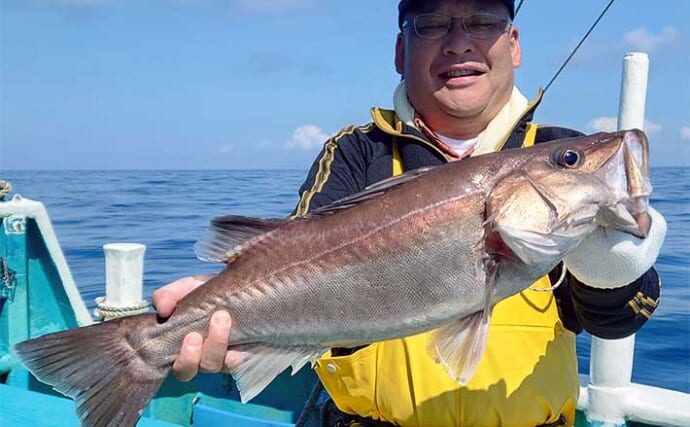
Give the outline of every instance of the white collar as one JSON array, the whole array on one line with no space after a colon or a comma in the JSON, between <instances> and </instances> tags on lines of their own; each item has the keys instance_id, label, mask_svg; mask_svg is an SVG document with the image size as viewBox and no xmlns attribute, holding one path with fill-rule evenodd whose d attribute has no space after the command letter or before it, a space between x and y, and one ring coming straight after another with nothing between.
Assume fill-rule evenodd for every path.
<instances>
[{"instance_id":1,"label":"white collar","mask_svg":"<svg viewBox=\"0 0 690 427\"><path fill-rule=\"evenodd\" d=\"M507 131L514 127L523 115L528 106L528 101L524 95L514 86L513 88L510 99L489 124L476 138L475 148L472 155L484 154L489 152L493 152L497 150ZM415 111L408 98L406 89L405 82L401 81L396 88L393 97L395 111L400 120L411 126L416 127L414 123Z\"/></svg>"}]
</instances>

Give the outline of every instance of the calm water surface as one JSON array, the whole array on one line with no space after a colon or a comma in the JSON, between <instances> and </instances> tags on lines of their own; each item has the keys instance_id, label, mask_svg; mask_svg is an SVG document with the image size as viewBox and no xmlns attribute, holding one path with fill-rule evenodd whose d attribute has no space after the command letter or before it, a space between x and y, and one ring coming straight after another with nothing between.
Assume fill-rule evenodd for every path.
<instances>
[{"instance_id":1,"label":"calm water surface","mask_svg":"<svg viewBox=\"0 0 690 427\"><path fill-rule=\"evenodd\" d=\"M75 280L88 306L93 309L94 298L104 293L104 271L102 245L111 242L139 242L147 245L145 260L145 298L158 287L184 275L217 271L220 267L199 261L194 257L193 244L205 229L208 219L214 216L230 214L281 217L288 215L298 201L297 190L307 172L298 170L277 171L0 171L0 178L11 181L15 192L44 203L48 211ZM633 381L690 392L690 168L661 168L651 170L655 192L651 202L668 220L668 235L656 266L662 278L662 302L654 316L637 335ZM578 355L581 373L588 372L590 336L582 333L578 338Z\"/></svg>"}]
</instances>

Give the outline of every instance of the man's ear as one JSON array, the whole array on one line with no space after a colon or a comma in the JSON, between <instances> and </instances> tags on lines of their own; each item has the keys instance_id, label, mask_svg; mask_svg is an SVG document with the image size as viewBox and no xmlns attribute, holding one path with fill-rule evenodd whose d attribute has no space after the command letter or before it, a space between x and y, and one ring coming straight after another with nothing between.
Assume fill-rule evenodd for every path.
<instances>
[{"instance_id":1,"label":"man's ear","mask_svg":"<svg viewBox=\"0 0 690 427\"><path fill-rule=\"evenodd\" d=\"M396 41L395 50L395 67L397 72L404 78L404 50L405 52L404 38L402 33L398 33Z\"/></svg>"},{"instance_id":2,"label":"man's ear","mask_svg":"<svg viewBox=\"0 0 690 427\"><path fill-rule=\"evenodd\" d=\"M509 33L510 43L511 57L513 68L518 68L521 64L521 47L519 39L519 31L517 27L513 26L512 25Z\"/></svg>"}]
</instances>

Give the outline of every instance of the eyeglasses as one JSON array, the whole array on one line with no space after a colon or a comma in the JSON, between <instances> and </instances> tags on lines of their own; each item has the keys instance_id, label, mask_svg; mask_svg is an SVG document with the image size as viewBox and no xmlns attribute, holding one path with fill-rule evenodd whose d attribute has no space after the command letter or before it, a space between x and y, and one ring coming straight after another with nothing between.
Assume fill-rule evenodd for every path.
<instances>
[{"instance_id":1,"label":"eyeglasses","mask_svg":"<svg viewBox=\"0 0 690 427\"><path fill-rule=\"evenodd\" d=\"M460 22L464 31L472 38L479 39L487 39L503 32L511 21L490 13L476 13L460 17L452 17L442 14L431 13L427 14L420 14L414 17L412 21L407 20L403 23L402 28L408 28L412 26L415 32L420 38L431 39L438 39L444 37L452 29L456 22Z\"/></svg>"}]
</instances>

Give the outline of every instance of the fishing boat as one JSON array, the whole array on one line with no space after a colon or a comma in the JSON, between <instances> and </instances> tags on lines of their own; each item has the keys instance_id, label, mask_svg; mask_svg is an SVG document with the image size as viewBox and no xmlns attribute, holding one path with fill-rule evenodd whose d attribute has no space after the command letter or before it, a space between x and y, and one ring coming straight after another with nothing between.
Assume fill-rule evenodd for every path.
<instances>
[{"instance_id":1,"label":"fishing boat","mask_svg":"<svg viewBox=\"0 0 690 427\"><path fill-rule=\"evenodd\" d=\"M79 425L73 402L36 380L13 356L11 349L18 342L48 333L87 325L103 319L146 311L149 307L141 298L141 258L143 254L138 245L106 246L106 282L106 297L100 301L94 317L89 311L75 283L45 207L41 202L16 195L9 197L9 183L0 181L0 355L0 419L3 426L67 427ZM285 427L294 426L309 397L316 378L313 372L304 368L294 377L285 372L251 403L242 404L231 377L221 374L200 374L190 384L168 379L148 406L138 425L143 427L172 426L208 426ZM581 388L577 408L576 426L690 426L690 394L631 382L635 340L634 336L619 340L605 340L593 338L589 374L581 376ZM630 54L625 57L619 128L641 127L644 120L644 95L648 60L645 54ZM115 270L126 270L129 274L107 274Z\"/></svg>"}]
</instances>

